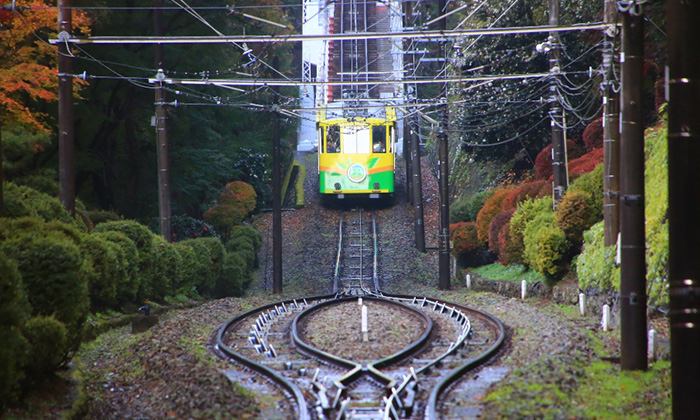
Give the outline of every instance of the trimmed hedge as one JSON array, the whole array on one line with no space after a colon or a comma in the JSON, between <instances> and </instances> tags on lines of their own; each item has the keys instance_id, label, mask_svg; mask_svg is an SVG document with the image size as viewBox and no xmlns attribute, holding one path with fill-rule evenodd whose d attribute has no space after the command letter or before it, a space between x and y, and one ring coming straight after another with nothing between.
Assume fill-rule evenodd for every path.
<instances>
[{"instance_id":1,"label":"trimmed hedge","mask_svg":"<svg viewBox=\"0 0 700 420\"><path fill-rule=\"evenodd\" d=\"M5 217L10 218L37 217L45 221L59 221L74 226L83 232L87 232L88 226L81 219L77 219L71 216L60 203L58 199L33 189L26 186L19 186L11 182L3 182L3 187L5 211Z\"/></svg>"},{"instance_id":2,"label":"trimmed hedge","mask_svg":"<svg viewBox=\"0 0 700 420\"><path fill-rule=\"evenodd\" d=\"M485 243L488 241L488 231L492 218L497 214L501 212L503 201L511 191L510 189L502 189L497 191L487 200L485 202L482 208L477 215L476 223L478 236L479 240Z\"/></svg>"},{"instance_id":3,"label":"trimmed hedge","mask_svg":"<svg viewBox=\"0 0 700 420\"><path fill-rule=\"evenodd\" d=\"M524 241L524 231L528 222L532 220L540 213L553 213L551 197L544 197L536 200L528 199L518 205L518 208L510 220L510 233L506 248L506 260L511 263L524 264L525 262L523 256L525 248Z\"/></svg>"},{"instance_id":4,"label":"trimmed hedge","mask_svg":"<svg viewBox=\"0 0 700 420\"><path fill-rule=\"evenodd\" d=\"M564 232L557 226L554 213L551 212L547 213L540 213L534 219L527 223L523 232L525 249L523 255L523 259L528 266L542 274L548 277L555 277L562 272L562 268L563 258L567 250L568 246Z\"/></svg>"},{"instance_id":5,"label":"trimmed hedge","mask_svg":"<svg viewBox=\"0 0 700 420\"><path fill-rule=\"evenodd\" d=\"M99 312L109 309L116 309L115 304L117 300L117 285L120 280L121 268L119 264L117 246L104 238L97 235L85 235L80 245L81 254L84 260L82 268L82 273L88 284L91 312Z\"/></svg>"},{"instance_id":6,"label":"trimmed hedge","mask_svg":"<svg viewBox=\"0 0 700 420\"><path fill-rule=\"evenodd\" d=\"M450 223L468 222L472 222L476 221L479 212L485 203L495 192L495 190L486 190L467 197L462 196L454 203L450 205Z\"/></svg>"},{"instance_id":7,"label":"trimmed hedge","mask_svg":"<svg viewBox=\"0 0 700 420\"><path fill-rule=\"evenodd\" d=\"M616 246L604 247L604 222L601 221L594 225L589 230L584 233L584 251L579 255L576 266L577 274L580 288L585 291L591 290L595 292L613 290L619 290L620 280L620 271L615 262Z\"/></svg>"},{"instance_id":8,"label":"trimmed hedge","mask_svg":"<svg viewBox=\"0 0 700 420\"><path fill-rule=\"evenodd\" d=\"M102 239L114 245L112 248L117 256L118 281L116 283L116 301L113 307L120 308L128 304L134 304L139 301L138 297L138 293L140 282L139 259L138 250L133 241L126 236L116 231L93 232L91 235Z\"/></svg>"},{"instance_id":9,"label":"trimmed hedge","mask_svg":"<svg viewBox=\"0 0 700 420\"><path fill-rule=\"evenodd\" d=\"M505 248L502 249L500 245L499 236L504 225L509 223L516 209L512 208L501 212L494 216L490 223L488 240L490 250L500 258L505 252Z\"/></svg>"},{"instance_id":10,"label":"trimmed hedge","mask_svg":"<svg viewBox=\"0 0 700 420\"><path fill-rule=\"evenodd\" d=\"M598 211L594 207L593 200L590 194L581 190L573 190L566 193L559 204L556 211L556 220L557 224L565 234L567 239L573 247L578 248L582 245L583 237L583 233L598 221Z\"/></svg>"},{"instance_id":11,"label":"trimmed hedge","mask_svg":"<svg viewBox=\"0 0 700 420\"><path fill-rule=\"evenodd\" d=\"M451 225L450 228L453 244L453 253L455 256L468 263L476 254L483 245L483 242L479 240L476 225L474 222L463 222L461 223Z\"/></svg>"}]
</instances>

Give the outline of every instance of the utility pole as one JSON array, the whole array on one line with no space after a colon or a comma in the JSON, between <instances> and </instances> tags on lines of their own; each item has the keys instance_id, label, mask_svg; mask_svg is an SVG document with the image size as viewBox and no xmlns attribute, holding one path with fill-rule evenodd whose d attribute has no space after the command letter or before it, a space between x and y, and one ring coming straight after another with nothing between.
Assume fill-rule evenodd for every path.
<instances>
[{"instance_id":1,"label":"utility pole","mask_svg":"<svg viewBox=\"0 0 700 420\"><path fill-rule=\"evenodd\" d=\"M619 213L619 195L620 181L619 177L620 153L619 100L619 92L616 88L617 84L615 80L615 53L619 31L617 27L617 8L614 0L605 0L604 7L604 21L608 26L604 31L603 71L604 81L602 86L603 94L603 116L602 120L603 128L604 168L604 190L603 194L604 200L604 246L614 246L618 238L620 218Z\"/></svg>"},{"instance_id":2,"label":"utility pole","mask_svg":"<svg viewBox=\"0 0 700 420\"><path fill-rule=\"evenodd\" d=\"M418 131L418 126L416 125L404 132L410 135L410 146L411 160L413 167L412 171L413 177L412 185L413 191L414 220L415 240L416 247L420 253L426 253L423 206L422 183L422 173L420 165L421 158Z\"/></svg>"},{"instance_id":3,"label":"utility pole","mask_svg":"<svg viewBox=\"0 0 700 420\"><path fill-rule=\"evenodd\" d=\"M404 156L406 167L406 182L407 202L412 204L414 203L413 192L413 164L412 162L413 152L411 148L411 139L409 134L411 129L410 124L407 119L404 118L403 131L404 135L403 140L404 147L403 148L404 152Z\"/></svg>"},{"instance_id":4,"label":"utility pole","mask_svg":"<svg viewBox=\"0 0 700 420\"><path fill-rule=\"evenodd\" d=\"M625 152L621 154L620 165L620 186L621 274L620 297L621 321L621 369L626 370L647 370L646 281L644 211L644 137L642 103L642 78L644 51L644 28L641 6L633 0L625 7L621 2L622 22L622 51L621 56L622 78L621 109L621 132L620 149Z\"/></svg>"},{"instance_id":5,"label":"utility pole","mask_svg":"<svg viewBox=\"0 0 700 420\"><path fill-rule=\"evenodd\" d=\"M553 185L554 207L560 202L565 192L568 188L568 176L566 142L565 138L563 109L560 101L557 83L558 75L561 71L559 62L560 58L560 50L561 46L558 33L551 31L548 40L550 49L549 50L550 88L550 116L551 122L553 173ZM549 26L559 26L559 0L549 0Z\"/></svg>"},{"instance_id":6,"label":"utility pole","mask_svg":"<svg viewBox=\"0 0 700 420\"><path fill-rule=\"evenodd\" d=\"M666 4L668 27L668 76L669 98L668 106L669 230L669 278L672 381L672 404L673 420L698 418L697 391L700 387L700 287L700 241L700 226L697 222L697 216L700 212L700 199L695 191L700 182L700 95L700 58L695 44L700 37L700 3L691 1L669 0Z\"/></svg>"},{"instance_id":7,"label":"utility pole","mask_svg":"<svg viewBox=\"0 0 700 420\"><path fill-rule=\"evenodd\" d=\"M443 83L441 90L441 98L444 102L439 107L440 118L438 132L438 166L440 209L440 230L438 236L439 244L439 288L445 290L450 289L450 260L449 237L449 182L448 184L449 172L448 164L449 156L449 151L447 130L448 124L448 88L447 83ZM439 16L446 13L446 0L439 0L438 4L439 8ZM440 57L446 57L445 41L440 41ZM444 32L446 29L446 17L439 20L439 29Z\"/></svg>"},{"instance_id":8,"label":"utility pole","mask_svg":"<svg viewBox=\"0 0 700 420\"><path fill-rule=\"evenodd\" d=\"M415 201L413 195L413 175L412 171L413 167L412 161L413 153L411 147L411 141L409 133L411 129L409 121L404 117L404 149L403 147L406 166L407 198L407 202L413 204ZM406 1L402 4L403 10L403 24L404 30L408 27L412 27L413 16L412 9L412 1ZM403 42L404 57L403 55L404 70L409 68L413 69L413 54L408 54L412 44L411 40L406 39ZM408 85L404 89L404 96L407 103L411 101Z\"/></svg>"},{"instance_id":9,"label":"utility pole","mask_svg":"<svg viewBox=\"0 0 700 420\"><path fill-rule=\"evenodd\" d=\"M272 117L273 121L272 131L273 153L272 178L273 188L272 195L273 193L273 293L277 294L281 294L283 290L282 261L282 222L281 218L282 196L281 186L282 182L281 177L281 150L279 114L275 106Z\"/></svg>"},{"instance_id":10,"label":"utility pole","mask_svg":"<svg viewBox=\"0 0 700 420\"><path fill-rule=\"evenodd\" d=\"M160 233L168 243L172 241L171 220L170 186L169 183L169 155L168 150L167 127L166 92L163 86L163 82L165 78L163 71L164 54L162 45L156 43L154 56L155 66L159 69L156 76L157 82L157 86L155 90L155 101L156 113L155 120L157 147L158 179L159 218ZM163 36L162 21L162 12L163 0L154 0L154 32L155 36Z\"/></svg>"},{"instance_id":11,"label":"utility pole","mask_svg":"<svg viewBox=\"0 0 700 420\"><path fill-rule=\"evenodd\" d=\"M59 151L59 181L60 189L59 198L62 204L70 214L75 215L75 152L73 110L73 65L72 58L68 43L72 33L72 10L70 0L58 0L58 39L65 41L58 44L58 83L59 131L58 135Z\"/></svg>"}]
</instances>

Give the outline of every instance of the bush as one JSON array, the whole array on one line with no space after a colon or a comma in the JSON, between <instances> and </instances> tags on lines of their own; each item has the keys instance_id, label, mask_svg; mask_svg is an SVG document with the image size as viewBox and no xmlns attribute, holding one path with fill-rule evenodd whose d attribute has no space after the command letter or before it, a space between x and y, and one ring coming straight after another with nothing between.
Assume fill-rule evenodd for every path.
<instances>
[{"instance_id":1,"label":"bush","mask_svg":"<svg viewBox=\"0 0 700 420\"><path fill-rule=\"evenodd\" d=\"M572 182L568 191L584 191L590 195L590 206L594 213L594 223L602 220L603 216L603 164L601 163L596 166L594 170L579 177Z\"/></svg>"},{"instance_id":2,"label":"bush","mask_svg":"<svg viewBox=\"0 0 700 420\"><path fill-rule=\"evenodd\" d=\"M509 222L515 211L515 208L503 211L494 216L489 226L489 234L488 238L490 250L500 257L504 253L505 249L501 249L500 245L499 236L504 225Z\"/></svg>"},{"instance_id":3,"label":"bush","mask_svg":"<svg viewBox=\"0 0 700 420\"><path fill-rule=\"evenodd\" d=\"M254 250L256 253L260 252L261 247L262 243L262 234L257 230L251 226L241 226L233 231L232 235L232 239L234 239L242 236L251 239L254 246Z\"/></svg>"},{"instance_id":4,"label":"bush","mask_svg":"<svg viewBox=\"0 0 700 420\"><path fill-rule=\"evenodd\" d=\"M29 344L29 351L27 355L27 362L25 366L25 379L30 387L35 386L47 378L66 361L67 348L69 344L68 332L64 324L52 316L34 316L23 327L22 332Z\"/></svg>"},{"instance_id":5,"label":"bush","mask_svg":"<svg viewBox=\"0 0 700 420\"><path fill-rule=\"evenodd\" d=\"M81 254L84 260L84 263L81 271L88 285L91 311L98 312L108 309L116 309L117 285L121 280L120 276L122 273L118 256L118 252L116 245L97 235L86 235L80 245Z\"/></svg>"},{"instance_id":6,"label":"bush","mask_svg":"<svg viewBox=\"0 0 700 420\"><path fill-rule=\"evenodd\" d=\"M113 212L100 210L93 211L88 211L86 214L93 226L93 227L99 224L112 221L118 221L123 219L119 215Z\"/></svg>"},{"instance_id":7,"label":"bush","mask_svg":"<svg viewBox=\"0 0 700 420\"><path fill-rule=\"evenodd\" d=\"M191 248L194 252L194 258L197 260L193 267L197 266L197 271L190 274L193 278L193 284L199 296L207 295L211 293L214 287L219 274L217 266L213 260L212 255L209 249L209 244L205 243L205 239L212 239L210 238L192 239L180 242L177 244ZM212 240L218 241L216 238ZM185 262L184 257L182 262Z\"/></svg>"},{"instance_id":8,"label":"bush","mask_svg":"<svg viewBox=\"0 0 700 420\"><path fill-rule=\"evenodd\" d=\"M224 258L219 277L217 279L214 295L217 297L241 296L251 280L250 272L247 267L247 263L241 256L236 253L227 253Z\"/></svg>"},{"instance_id":9,"label":"bush","mask_svg":"<svg viewBox=\"0 0 700 420\"><path fill-rule=\"evenodd\" d=\"M565 194L556 211L556 218L557 224L565 234L568 241L576 248L580 248L583 240L583 232L588 229L597 222L596 217L598 214L597 210L593 207L593 200L590 194L584 191L578 190L572 190Z\"/></svg>"},{"instance_id":10,"label":"bush","mask_svg":"<svg viewBox=\"0 0 700 420\"><path fill-rule=\"evenodd\" d=\"M0 251L0 344L0 394L0 414L4 404L15 401L18 395L19 389L17 383L23 379L24 375L22 368L25 354L28 349L28 343L21 333L20 328L30 316L31 309L28 302L16 264Z\"/></svg>"},{"instance_id":11,"label":"bush","mask_svg":"<svg viewBox=\"0 0 700 420\"><path fill-rule=\"evenodd\" d=\"M579 255L576 266L576 270L580 288L585 291L591 290L596 292L603 291L619 291L620 279L620 271L615 264L616 246L604 247L604 223L601 221L594 225L587 231L583 234L584 240L583 252Z\"/></svg>"},{"instance_id":12,"label":"bush","mask_svg":"<svg viewBox=\"0 0 700 420\"><path fill-rule=\"evenodd\" d=\"M562 269L563 258L567 250L567 243L565 234L556 224L555 217L553 212L547 213L540 213L532 220L526 224L523 234L525 247L523 257L525 263L533 269L548 277L554 277L561 273Z\"/></svg>"},{"instance_id":13,"label":"bush","mask_svg":"<svg viewBox=\"0 0 700 420\"><path fill-rule=\"evenodd\" d=\"M54 316L66 325L70 344L77 346L80 331L85 320L90 306L87 282L81 275L83 260L76 244L60 230L50 229L58 224L47 224L36 218L22 218L18 219L0 219L0 230L4 240L0 241L0 250L16 262L32 311L32 315Z\"/></svg>"},{"instance_id":14,"label":"bush","mask_svg":"<svg viewBox=\"0 0 700 420\"><path fill-rule=\"evenodd\" d=\"M484 204L477 216L476 222L478 237L481 242L488 242L488 228L493 217L501 211L503 199L511 192L507 189L502 189L495 192Z\"/></svg>"},{"instance_id":15,"label":"bush","mask_svg":"<svg viewBox=\"0 0 700 420\"><path fill-rule=\"evenodd\" d=\"M545 146L536 157L535 162L535 180L547 180L551 179L553 175L552 160L552 145L550 144ZM567 139L567 160L571 161L578 158L580 156L579 149L574 141L570 139Z\"/></svg>"},{"instance_id":16,"label":"bush","mask_svg":"<svg viewBox=\"0 0 700 420\"><path fill-rule=\"evenodd\" d=\"M232 228L240 223L244 218L255 209L256 203L256 193L252 186L244 182L236 181L226 185L216 204L204 213L204 221L215 226L218 231L222 233L223 237L227 239L230 235Z\"/></svg>"},{"instance_id":17,"label":"bush","mask_svg":"<svg viewBox=\"0 0 700 420\"><path fill-rule=\"evenodd\" d=\"M165 297L175 295L175 289L173 285L178 284L178 278L181 262L181 258L174 245L166 242L164 238L157 235L154 239L154 255L155 259L154 272L154 281L152 290L153 294L149 298L154 300L163 301Z\"/></svg>"},{"instance_id":18,"label":"bush","mask_svg":"<svg viewBox=\"0 0 700 420\"><path fill-rule=\"evenodd\" d=\"M552 185L550 181L544 180L538 180L525 183L521 185L509 193L503 201L502 208L504 210L517 209L517 204L528 198L539 198L552 195Z\"/></svg>"},{"instance_id":19,"label":"bush","mask_svg":"<svg viewBox=\"0 0 700 420\"><path fill-rule=\"evenodd\" d=\"M45 221L59 221L76 227L81 231L86 232L88 227L82 221L71 216L65 209L58 199L25 186L18 186L10 182L5 182L2 186L4 194L5 216L9 218L37 217Z\"/></svg>"},{"instance_id":20,"label":"bush","mask_svg":"<svg viewBox=\"0 0 700 420\"><path fill-rule=\"evenodd\" d=\"M255 251L255 246L253 240L246 236L240 236L227 242L226 246L226 250L231 253L236 253L244 259L248 268L254 268L257 264L257 254Z\"/></svg>"},{"instance_id":21,"label":"bush","mask_svg":"<svg viewBox=\"0 0 700 420\"><path fill-rule=\"evenodd\" d=\"M94 230L95 233L111 231L120 233L132 240L138 252L138 289L136 296L138 300L142 300L149 296L153 296L154 270L154 251L153 238L156 236L147 227L133 220L121 220L102 223L96 226Z\"/></svg>"},{"instance_id":22,"label":"bush","mask_svg":"<svg viewBox=\"0 0 700 420\"><path fill-rule=\"evenodd\" d=\"M454 203L450 207L450 223L467 222L472 222L476 221L477 216L486 201L494 194L495 190L489 190L480 192L467 197L462 196Z\"/></svg>"},{"instance_id":23,"label":"bush","mask_svg":"<svg viewBox=\"0 0 700 420\"><path fill-rule=\"evenodd\" d=\"M217 235L213 226L198 219L184 215L174 216L171 219L171 229L173 238L173 241L179 241L187 239L193 239L203 237L216 237Z\"/></svg>"},{"instance_id":24,"label":"bush","mask_svg":"<svg viewBox=\"0 0 700 420\"><path fill-rule=\"evenodd\" d=\"M112 231L107 231L103 232L97 232L90 234L113 244L112 249L115 253L117 260L116 260L119 273L116 285L116 299L115 306L120 307L137 302L138 293L140 281L139 274L139 257L137 248L133 241L126 236L118 232Z\"/></svg>"},{"instance_id":25,"label":"bush","mask_svg":"<svg viewBox=\"0 0 700 420\"><path fill-rule=\"evenodd\" d=\"M181 259L181 263L177 277L177 282L174 286L176 290L176 294L181 294L196 299L202 298L198 290L197 285L204 283L203 274L207 272L209 268L206 261L201 258L197 253L194 247L188 244L189 240L176 243L174 245Z\"/></svg>"},{"instance_id":26,"label":"bush","mask_svg":"<svg viewBox=\"0 0 700 420\"><path fill-rule=\"evenodd\" d=\"M478 238L477 228L475 222L465 222L457 225L452 235L453 245L453 252L456 257L468 263L475 257L479 249L483 244Z\"/></svg>"},{"instance_id":27,"label":"bush","mask_svg":"<svg viewBox=\"0 0 700 420\"><path fill-rule=\"evenodd\" d=\"M602 118L598 118L587 125L583 132L582 138L586 148L586 151L589 152L595 149L603 148L603 125Z\"/></svg>"},{"instance_id":28,"label":"bush","mask_svg":"<svg viewBox=\"0 0 700 420\"><path fill-rule=\"evenodd\" d=\"M552 208L552 201L551 197L544 197L536 200L528 199L520 204L510 220L510 233L505 251L505 259L511 263L525 264L523 254L525 249L524 242L524 231L528 222L532 220L540 213L553 213Z\"/></svg>"},{"instance_id":29,"label":"bush","mask_svg":"<svg viewBox=\"0 0 700 420\"><path fill-rule=\"evenodd\" d=\"M667 130L664 126L648 130L645 134L645 151L646 155L645 174L645 214L647 277L647 291L650 305L659 305L668 303L668 276L669 236L667 212L668 208L668 151Z\"/></svg>"},{"instance_id":30,"label":"bush","mask_svg":"<svg viewBox=\"0 0 700 420\"><path fill-rule=\"evenodd\" d=\"M603 161L603 148L599 149L596 149L576 159L569 161L568 168L570 177L575 178L593 170Z\"/></svg>"}]
</instances>

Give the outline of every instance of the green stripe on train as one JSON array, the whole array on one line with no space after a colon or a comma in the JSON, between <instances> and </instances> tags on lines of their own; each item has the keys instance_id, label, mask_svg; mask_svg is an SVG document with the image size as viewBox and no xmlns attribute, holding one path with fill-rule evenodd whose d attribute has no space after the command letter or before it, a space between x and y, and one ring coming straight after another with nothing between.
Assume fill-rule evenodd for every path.
<instances>
[{"instance_id":1,"label":"green stripe on train","mask_svg":"<svg viewBox=\"0 0 700 420\"><path fill-rule=\"evenodd\" d=\"M379 183L379 189L386 190L390 193L394 192L394 171L386 171L368 175L363 181L356 183L349 180L346 174L330 173L325 171L321 171L319 180L320 190L321 193L333 193L336 189L335 184L340 182L341 189L344 193L361 192L365 193L375 189L373 183Z\"/></svg>"}]
</instances>

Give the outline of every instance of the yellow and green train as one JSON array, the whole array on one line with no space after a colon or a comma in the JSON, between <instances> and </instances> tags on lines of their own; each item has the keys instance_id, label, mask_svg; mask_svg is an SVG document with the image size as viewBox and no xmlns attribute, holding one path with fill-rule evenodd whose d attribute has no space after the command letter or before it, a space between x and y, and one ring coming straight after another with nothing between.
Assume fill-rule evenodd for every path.
<instances>
[{"instance_id":1,"label":"yellow and green train","mask_svg":"<svg viewBox=\"0 0 700 420\"><path fill-rule=\"evenodd\" d=\"M349 116L329 108L319 113L317 118L318 140L319 183L320 193L324 196L335 196L340 199L348 197L387 198L393 196L395 185L396 114L393 107L373 107L369 112L359 113L354 116Z\"/></svg>"}]
</instances>

